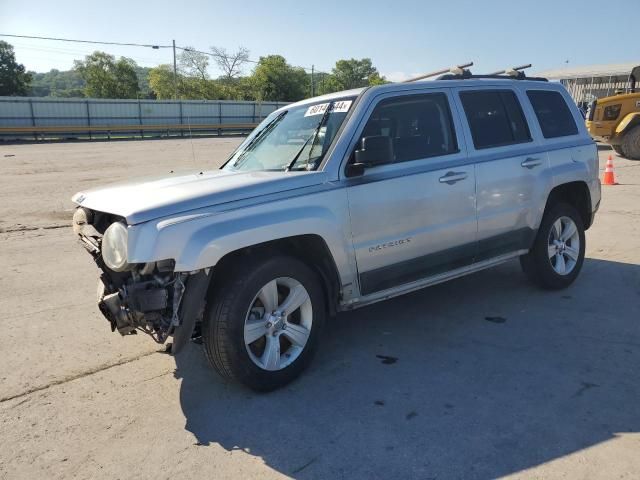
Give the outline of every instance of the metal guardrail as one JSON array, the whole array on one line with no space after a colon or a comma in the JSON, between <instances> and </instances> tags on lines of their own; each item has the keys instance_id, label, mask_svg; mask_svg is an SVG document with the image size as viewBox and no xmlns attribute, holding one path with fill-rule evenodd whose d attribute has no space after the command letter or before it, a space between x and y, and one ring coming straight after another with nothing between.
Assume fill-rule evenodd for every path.
<instances>
[{"instance_id":1,"label":"metal guardrail","mask_svg":"<svg viewBox=\"0 0 640 480\"><path fill-rule=\"evenodd\" d=\"M265 102L210 100L86 99L82 98L69 99L42 97L0 97L0 140L24 139L81 138L141 137L183 135L190 132L199 134L247 133L269 114L287 103L281 102Z\"/></svg>"},{"instance_id":2,"label":"metal guardrail","mask_svg":"<svg viewBox=\"0 0 640 480\"><path fill-rule=\"evenodd\" d=\"M5 127L0 127L0 137L16 137L33 136L35 140L51 137L73 137L77 135L88 135L91 139L96 134L102 134L110 138L119 134L134 135L139 133L142 138L145 133L165 134L170 137L172 132L184 136L185 132L192 132L218 134L233 132L245 133L254 129L258 124L252 123L244 124L208 124L186 125L173 124L169 125L114 125L92 126L63 125L59 126Z\"/></svg>"}]
</instances>

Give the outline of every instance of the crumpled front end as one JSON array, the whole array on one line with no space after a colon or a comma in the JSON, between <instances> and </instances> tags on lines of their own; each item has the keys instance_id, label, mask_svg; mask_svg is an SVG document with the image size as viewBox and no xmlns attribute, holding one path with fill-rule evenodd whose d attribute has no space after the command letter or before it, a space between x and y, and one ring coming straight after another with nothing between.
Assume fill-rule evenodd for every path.
<instances>
[{"instance_id":1,"label":"crumpled front end","mask_svg":"<svg viewBox=\"0 0 640 480\"><path fill-rule=\"evenodd\" d=\"M118 243L118 239L110 239L108 230L114 225L124 225L123 219L111 214L94 211L81 207L76 210L73 222L74 232L85 249L89 252L101 271L98 286L98 307L111 326L112 331L116 330L122 335L129 335L141 332L149 334L157 343L164 344L173 335L172 353L177 353L191 337L196 322L202 314L208 278L207 271L188 272L174 272L175 262L171 259L139 264L127 264L125 248L124 255L111 245ZM112 249L107 252L102 249Z\"/></svg>"}]
</instances>

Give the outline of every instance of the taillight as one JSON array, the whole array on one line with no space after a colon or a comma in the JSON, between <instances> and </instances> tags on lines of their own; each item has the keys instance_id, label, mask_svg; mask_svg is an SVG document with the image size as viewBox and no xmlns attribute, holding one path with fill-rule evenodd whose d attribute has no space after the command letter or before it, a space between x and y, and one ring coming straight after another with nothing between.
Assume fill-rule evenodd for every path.
<instances>
[{"instance_id":1,"label":"taillight","mask_svg":"<svg viewBox=\"0 0 640 480\"><path fill-rule=\"evenodd\" d=\"M615 105L611 105L604 108L603 116L603 120L605 121L609 121L616 120L618 117L620 113L622 104L617 104Z\"/></svg>"}]
</instances>

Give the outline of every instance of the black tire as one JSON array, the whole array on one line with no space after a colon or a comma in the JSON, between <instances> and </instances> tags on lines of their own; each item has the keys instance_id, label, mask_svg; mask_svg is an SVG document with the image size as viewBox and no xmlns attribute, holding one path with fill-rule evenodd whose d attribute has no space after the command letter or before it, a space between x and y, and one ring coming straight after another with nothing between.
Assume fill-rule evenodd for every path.
<instances>
[{"instance_id":1,"label":"black tire","mask_svg":"<svg viewBox=\"0 0 640 480\"><path fill-rule=\"evenodd\" d=\"M544 215L532 248L528 253L520 257L520 262L523 270L530 280L542 288L555 290L568 287L577 277L582 267L585 251L585 239L584 226L581 216L575 208L565 203L558 203L548 209ZM574 223L578 233L579 242L578 257L572 270L564 275L557 273L548 254L549 240L554 223L562 217L569 217Z\"/></svg>"},{"instance_id":2,"label":"black tire","mask_svg":"<svg viewBox=\"0 0 640 480\"><path fill-rule=\"evenodd\" d=\"M621 157L625 157L627 155L625 155L621 145L612 145L612 148L617 155Z\"/></svg>"},{"instance_id":3,"label":"black tire","mask_svg":"<svg viewBox=\"0 0 640 480\"><path fill-rule=\"evenodd\" d=\"M640 125L636 125L636 126L626 133L624 135L622 139L622 149L624 153L626 158L636 160L640 160Z\"/></svg>"},{"instance_id":4,"label":"black tire","mask_svg":"<svg viewBox=\"0 0 640 480\"><path fill-rule=\"evenodd\" d=\"M209 292L208 305L203 319L202 332L206 355L212 367L224 378L239 382L256 391L266 392L282 387L295 379L308 365L314 355L322 328L325 322L326 311L322 286L318 275L304 263L294 257L280 256L257 258L253 256L236 264L226 272L223 280ZM310 298L313 318L307 342L299 356L290 364L280 370L268 371L256 365L249 355L244 339L244 327L247 314L259 291L272 280L282 277L291 278L302 284Z\"/></svg>"}]
</instances>

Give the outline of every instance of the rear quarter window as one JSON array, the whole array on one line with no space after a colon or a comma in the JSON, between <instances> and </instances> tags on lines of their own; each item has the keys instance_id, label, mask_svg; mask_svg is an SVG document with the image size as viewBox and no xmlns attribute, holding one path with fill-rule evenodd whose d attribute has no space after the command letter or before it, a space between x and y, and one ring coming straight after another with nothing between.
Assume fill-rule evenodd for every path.
<instances>
[{"instance_id":1,"label":"rear quarter window","mask_svg":"<svg viewBox=\"0 0 640 480\"><path fill-rule=\"evenodd\" d=\"M531 103L537 118L543 134L544 138L554 138L578 134L578 129L570 109L567 104L563 96L558 92L552 91L528 90L527 95Z\"/></svg>"}]
</instances>

